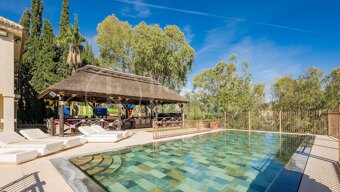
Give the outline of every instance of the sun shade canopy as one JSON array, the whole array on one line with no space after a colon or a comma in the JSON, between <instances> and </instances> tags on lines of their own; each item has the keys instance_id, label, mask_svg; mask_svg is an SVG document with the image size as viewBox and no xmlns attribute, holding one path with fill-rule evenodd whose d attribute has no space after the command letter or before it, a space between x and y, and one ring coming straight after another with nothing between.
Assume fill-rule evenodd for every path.
<instances>
[{"instance_id":1,"label":"sun shade canopy","mask_svg":"<svg viewBox=\"0 0 340 192\"><path fill-rule=\"evenodd\" d=\"M52 92L64 96L65 98L74 97L72 100L82 100L91 98L97 101L100 100L104 101L107 100L117 100L121 99L130 103L138 104L139 103L148 103L151 101L167 104L176 103L187 103L188 101L175 92L165 87L159 82L151 78L147 77L124 73L102 68L100 67L89 65L87 65L77 70L77 72L70 76L51 86L39 94L38 98L43 99L58 99L58 97L52 97L50 93Z\"/></svg>"}]
</instances>

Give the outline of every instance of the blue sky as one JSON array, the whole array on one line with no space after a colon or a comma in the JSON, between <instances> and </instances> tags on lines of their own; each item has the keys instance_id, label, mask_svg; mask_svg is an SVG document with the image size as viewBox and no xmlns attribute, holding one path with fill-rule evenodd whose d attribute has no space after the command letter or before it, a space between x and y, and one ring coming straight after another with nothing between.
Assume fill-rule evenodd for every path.
<instances>
[{"instance_id":1,"label":"blue sky","mask_svg":"<svg viewBox=\"0 0 340 192\"><path fill-rule=\"evenodd\" d=\"M320 68L328 73L334 68L340 66L340 1L334 0L277 0L273 1L263 0L243 0L235 1L217 0L213 1L209 0L138 0L134 1L116 0L81 0L70 0L70 15L78 14L82 35L88 38L93 45L96 53L98 54L98 49L95 44L96 26L108 15L115 14L121 20L127 21L134 26L143 20L150 24L159 24L163 27L167 25L178 25L185 34L188 42L195 49L196 55L193 71L190 73L188 82L185 88L187 90L191 88L191 80L193 76L206 68L213 67L218 61L227 60L230 54L235 54L239 56L239 60L247 60L250 64L249 70L253 75L254 83L264 82L269 86L277 77L285 75L297 76L305 69L312 66ZM0 0L0 15L19 23L23 10L30 7L31 0ZM62 0L43 0L45 7L43 16L51 21L57 34L58 32Z\"/></svg>"}]
</instances>

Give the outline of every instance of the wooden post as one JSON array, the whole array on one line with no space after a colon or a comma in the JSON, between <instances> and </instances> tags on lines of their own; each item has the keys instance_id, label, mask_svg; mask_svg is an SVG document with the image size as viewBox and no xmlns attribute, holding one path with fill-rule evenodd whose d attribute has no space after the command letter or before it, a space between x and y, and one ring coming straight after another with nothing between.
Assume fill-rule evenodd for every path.
<instances>
[{"instance_id":1,"label":"wooden post","mask_svg":"<svg viewBox=\"0 0 340 192\"><path fill-rule=\"evenodd\" d=\"M48 128L50 132L51 136L54 136L56 131L55 128L54 122L54 118L52 117L51 117L47 120L48 122Z\"/></svg>"},{"instance_id":2,"label":"wooden post","mask_svg":"<svg viewBox=\"0 0 340 192\"><path fill-rule=\"evenodd\" d=\"M281 134L282 130L282 112L280 109L279 114L279 131Z\"/></svg>"},{"instance_id":3,"label":"wooden post","mask_svg":"<svg viewBox=\"0 0 340 192\"><path fill-rule=\"evenodd\" d=\"M331 136L332 135L331 128L331 115L329 110L327 111L328 123L328 136Z\"/></svg>"},{"instance_id":4,"label":"wooden post","mask_svg":"<svg viewBox=\"0 0 340 192\"><path fill-rule=\"evenodd\" d=\"M59 96L59 131L60 129L59 133L60 131L59 135L60 137L64 137L64 103L65 105L64 101L64 97L63 96Z\"/></svg>"},{"instance_id":5,"label":"wooden post","mask_svg":"<svg viewBox=\"0 0 340 192\"><path fill-rule=\"evenodd\" d=\"M185 126L184 122L185 120L184 108L184 104L179 104L179 106L181 110L181 114L182 124L182 128L186 127Z\"/></svg>"},{"instance_id":6,"label":"wooden post","mask_svg":"<svg viewBox=\"0 0 340 192\"><path fill-rule=\"evenodd\" d=\"M248 131L251 131L251 112L248 112Z\"/></svg>"},{"instance_id":7,"label":"wooden post","mask_svg":"<svg viewBox=\"0 0 340 192\"><path fill-rule=\"evenodd\" d=\"M117 108L118 112L118 117L117 130L121 130L122 125L121 112L121 103L119 100L118 102Z\"/></svg>"},{"instance_id":8,"label":"wooden post","mask_svg":"<svg viewBox=\"0 0 340 192\"><path fill-rule=\"evenodd\" d=\"M150 110L154 113L153 120L153 139L156 139L158 136L158 108L157 104L158 106L157 102L155 103L151 102L151 106L153 110Z\"/></svg>"},{"instance_id":9,"label":"wooden post","mask_svg":"<svg viewBox=\"0 0 340 192\"><path fill-rule=\"evenodd\" d=\"M228 113L224 112L224 127L226 130L227 126L227 114Z\"/></svg>"},{"instance_id":10,"label":"wooden post","mask_svg":"<svg viewBox=\"0 0 340 192\"><path fill-rule=\"evenodd\" d=\"M340 104L339 102L338 109L338 168L340 172L340 166L339 168L340 163L339 165L340 161Z\"/></svg>"}]
</instances>

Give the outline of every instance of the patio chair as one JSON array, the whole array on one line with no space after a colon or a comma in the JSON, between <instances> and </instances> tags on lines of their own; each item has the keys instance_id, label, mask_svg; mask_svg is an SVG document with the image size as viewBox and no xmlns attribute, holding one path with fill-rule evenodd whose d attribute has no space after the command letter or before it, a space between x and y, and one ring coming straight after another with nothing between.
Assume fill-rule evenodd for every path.
<instances>
[{"instance_id":1,"label":"patio chair","mask_svg":"<svg viewBox=\"0 0 340 192\"><path fill-rule=\"evenodd\" d=\"M20 134L21 134L26 138L29 140L51 141L62 141L63 143L63 149L66 149L71 148L76 146L81 145L81 138L79 137L64 137L50 136L39 129L26 129L24 130L20 130Z\"/></svg>"},{"instance_id":2,"label":"patio chair","mask_svg":"<svg viewBox=\"0 0 340 192\"><path fill-rule=\"evenodd\" d=\"M134 134L130 131L108 131L103 128L99 125L91 125L90 128L94 130L96 133L101 134L122 134L124 139L125 138L132 136Z\"/></svg>"},{"instance_id":3,"label":"patio chair","mask_svg":"<svg viewBox=\"0 0 340 192\"><path fill-rule=\"evenodd\" d=\"M63 141L54 141L34 140L28 140L18 134L19 133L13 132L3 132L1 133L0 134L0 147L24 150L37 150L39 155L41 156L57 152L58 151L62 150Z\"/></svg>"},{"instance_id":4,"label":"patio chair","mask_svg":"<svg viewBox=\"0 0 340 192\"><path fill-rule=\"evenodd\" d=\"M84 138L86 138L88 142L99 142L103 143L112 142L116 142L122 139L123 139L123 135L121 133L117 134L116 133L108 134L102 134L96 133L93 129L88 126L81 126L77 129L83 134L84 134Z\"/></svg>"}]
</instances>

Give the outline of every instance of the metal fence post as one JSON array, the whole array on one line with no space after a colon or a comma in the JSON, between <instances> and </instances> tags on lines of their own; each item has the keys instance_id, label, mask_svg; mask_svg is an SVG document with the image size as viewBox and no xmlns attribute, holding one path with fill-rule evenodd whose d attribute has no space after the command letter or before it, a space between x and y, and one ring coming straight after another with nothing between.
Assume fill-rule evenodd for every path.
<instances>
[{"instance_id":1,"label":"metal fence post","mask_svg":"<svg viewBox=\"0 0 340 192\"><path fill-rule=\"evenodd\" d=\"M224 112L224 128L227 129L227 114L228 113Z\"/></svg>"},{"instance_id":2,"label":"metal fence post","mask_svg":"<svg viewBox=\"0 0 340 192\"><path fill-rule=\"evenodd\" d=\"M248 131L251 131L251 112L248 112Z\"/></svg>"},{"instance_id":3,"label":"metal fence post","mask_svg":"<svg viewBox=\"0 0 340 192\"><path fill-rule=\"evenodd\" d=\"M339 164L340 162L340 104L339 102L338 109L338 166L340 172Z\"/></svg>"},{"instance_id":4,"label":"metal fence post","mask_svg":"<svg viewBox=\"0 0 340 192\"><path fill-rule=\"evenodd\" d=\"M282 130L282 112L280 109L279 114L279 131L281 134Z\"/></svg>"}]
</instances>

